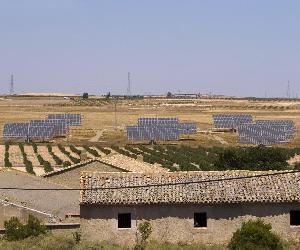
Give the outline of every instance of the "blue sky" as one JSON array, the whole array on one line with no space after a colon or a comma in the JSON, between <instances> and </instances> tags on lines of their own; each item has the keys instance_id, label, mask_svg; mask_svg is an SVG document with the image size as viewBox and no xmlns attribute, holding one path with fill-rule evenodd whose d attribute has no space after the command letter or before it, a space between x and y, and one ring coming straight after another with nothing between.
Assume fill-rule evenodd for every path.
<instances>
[{"instance_id":1,"label":"blue sky","mask_svg":"<svg viewBox=\"0 0 300 250\"><path fill-rule=\"evenodd\" d=\"M180 0L66 0L0 0L0 93L7 93L10 73L14 74L16 92L72 92L81 93L85 91L96 94L109 92L125 94L127 86L127 71L131 72L133 94L177 92L189 92L212 93L243 96L285 96L289 80L293 95L300 95L300 1L254 0Z\"/></svg>"}]
</instances>

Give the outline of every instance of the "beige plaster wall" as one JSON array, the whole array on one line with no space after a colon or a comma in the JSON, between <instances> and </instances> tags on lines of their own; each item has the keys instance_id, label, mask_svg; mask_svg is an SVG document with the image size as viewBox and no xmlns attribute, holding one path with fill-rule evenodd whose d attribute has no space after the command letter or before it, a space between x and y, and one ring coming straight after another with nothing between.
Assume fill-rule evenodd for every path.
<instances>
[{"instance_id":1,"label":"beige plaster wall","mask_svg":"<svg viewBox=\"0 0 300 250\"><path fill-rule=\"evenodd\" d=\"M232 236L233 232L237 230L241 225L243 221L260 217L266 222L271 223L274 231L284 237L300 237L300 227L290 226L290 219L289 214L290 210L300 210L300 204L222 204L218 205L159 205L137 206L81 206L81 227L83 235L86 239L101 240L127 245L131 245L135 243L137 238L137 227L140 222L147 219L152 225L153 231L151 235L151 239L163 242L167 241L172 242L190 242L213 243L221 243L228 242ZM131 212L132 226L130 229L118 229L117 222L118 213L124 213ZM207 212L207 228L194 228L194 212Z\"/></svg>"}]
</instances>

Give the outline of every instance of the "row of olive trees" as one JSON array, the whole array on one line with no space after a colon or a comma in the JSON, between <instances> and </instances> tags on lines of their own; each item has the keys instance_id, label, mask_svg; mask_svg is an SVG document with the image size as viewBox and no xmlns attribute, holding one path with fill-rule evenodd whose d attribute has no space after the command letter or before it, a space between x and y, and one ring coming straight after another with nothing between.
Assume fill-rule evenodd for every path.
<instances>
[{"instance_id":1,"label":"row of olive trees","mask_svg":"<svg viewBox=\"0 0 300 250\"><path fill-rule=\"evenodd\" d=\"M251 170L276 170L289 169L290 167L287 162L288 159L296 153L300 153L300 149L297 148L293 149L274 147L265 147L261 146L253 147L234 147L230 148L214 147L207 148L199 146L200 147L178 146L165 146L157 145L153 147L147 147L143 145L138 145L137 149L131 146L126 146L125 149L136 155L142 155L144 161L152 164L157 163L174 171L181 170L185 171L206 170L236 170L240 169Z\"/></svg>"}]
</instances>

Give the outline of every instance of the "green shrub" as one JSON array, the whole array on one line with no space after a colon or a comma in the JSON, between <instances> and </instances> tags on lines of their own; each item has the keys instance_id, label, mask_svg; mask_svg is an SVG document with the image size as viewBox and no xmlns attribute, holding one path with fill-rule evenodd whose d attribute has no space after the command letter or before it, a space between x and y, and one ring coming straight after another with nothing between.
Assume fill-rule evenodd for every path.
<instances>
[{"instance_id":1,"label":"green shrub","mask_svg":"<svg viewBox=\"0 0 300 250\"><path fill-rule=\"evenodd\" d=\"M4 223L5 231L5 238L9 241L13 241L23 239L25 238L25 231L24 226L19 220L17 217L11 217L9 221L5 221Z\"/></svg>"},{"instance_id":2,"label":"green shrub","mask_svg":"<svg viewBox=\"0 0 300 250\"><path fill-rule=\"evenodd\" d=\"M44 160L41 155L38 154L37 157L38 160L40 165L44 165Z\"/></svg>"},{"instance_id":3,"label":"green shrub","mask_svg":"<svg viewBox=\"0 0 300 250\"><path fill-rule=\"evenodd\" d=\"M239 229L234 233L228 246L229 250L250 250L254 249L269 250L283 250L283 245L279 237L271 231L272 228L270 224L265 224L262 220L258 219L256 220L251 220L243 223L241 229Z\"/></svg>"},{"instance_id":4,"label":"green shrub","mask_svg":"<svg viewBox=\"0 0 300 250\"><path fill-rule=\"evenodd\" d=\"M68 161L64 161L63 163L63 167L67 167L73 165Z\"/></svg>"},{"instance_id":5,"label":"green shrub","mask_svg":"<svg viewBox=\"0 0 300 250\"><path fill-rule=\"evenodd\" d=\"M91 154L96 157L99 157L98 151L97 151L94 149L87 146L84 146L85 150Z\"/></svg>"},{"instance_id":6,"label":"green shrub","mask_svg":"<svg viewBox=\"0 0 300 250\"><path fill-rule=\"evenodd\" d=\"M36 153L38 153L38 148L36 144L34 142L32 145L34 153L38 154Z\"/></svg>"},{"instance_id":7,"label":"green shrub","mask_svg":"<svg viewBox=\"0 0 300 250\"><path fill-rule=\"evenodd\" d=\"M5 167L12 167L12 164L9 159L9 143L6 142L5 145L5 154L4 163Z\"/></svg>"},{"instance_id":8,"label":"green shrub","mask_svg":"<svg viewBox=\"0 0 300 250\"><path fill-rule=\"evenodd\" d=\"M111 153L111 150L109 149L104 148L98 145L96 145L97 148L105 154L107 155Z\"/></svg>"},{"instance_id":9,"label":"green shrub","mask_svg":"<svg viewBox=\"0 0 300 250\"><path fill-rule=\"evenodd\" d=\"M70 153L71 152L66 151L64 147L62 145L58 145L59 150L70 158L71 161L76 164L79 163L80 163L80 159L78 158L73 157Z\"/></svg>"},{"instance_id":10,"label":"green shrub","mask_svg":"<svg viewBox=\"0 0 300 250\"><path fill-rule=\"evenodd\" d=\"M34 216L30 214L28 218L27 223L25 225L20 222L18 218L14 217L10 218L10 220L4 222L5 230L5 238L9 241L14 241L24 239L33 236L37 236L41 234L45 234L46 232L46 228L45 226L41 224L40 220L38 219Z\"/></svg>"},{"instance_id":11,"label":"green shrub","mask_svg":"<svg viewBox=\"0 0 300 250\"><path fill-rule=\"evenodd\" d=\"M44 171L47 173L48 172L50 172L54 170L50 163L48 161L44 161L43 164Z\"/></svg>"},{"instance_id":12,"label":"green shrub","mask_svg":"<svg viewBox=\"0 0 300 250\"><path fill-rule=\"evenodd\" d=\"M74 145L70 145L70 150L80 156L81 154L81 150L77 149Z\"/></svg>"},{"instance_id":13,"label":"green shrub","mask_svg":"<svg viewBox=\"0 0 300 250\"><path fill-rule=\"evenodd\" d=\"M140 244L143 248L145 245L147 240L150 236L152 232L152 228L151 224L147 221L144 222L139 224L138 229L141 236L141 240Z\"/></svg>"}]
</instances>

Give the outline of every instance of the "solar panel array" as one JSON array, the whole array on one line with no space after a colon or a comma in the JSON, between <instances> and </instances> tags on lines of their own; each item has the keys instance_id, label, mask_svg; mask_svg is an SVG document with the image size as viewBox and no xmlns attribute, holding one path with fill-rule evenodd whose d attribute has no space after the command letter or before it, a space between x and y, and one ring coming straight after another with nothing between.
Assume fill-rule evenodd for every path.
<instances>
[{"instance_id":1,"label":"solar panel array","mask_svg":"<svg viewBox=\"0 0 300 250\"><path fill-rule=\"evenodd\" d=\"M80 114L49 114L48 119L42 120L32 120L28 123L8 123L4 125L3 136L4 140L15 139L26 139L24 140L33 139L50 139L56 136L65 136L69 130L69 126L78 126L82 124L82 118Z\"/></svg>"},{"instance_id":2,"label":"solar panel array","mask_svg":"<svg viewBox=\"0 0 300 250\"><path fill-rule=\"evenodd\" d=\"M215 114L217 115L213 115L213 119L214 127L217 128L221 128L226 129L224 128L231 129L235 129L239 126L243 124L253 123L253 120L252 115L248 114Z\"/></svg>"},{"instance_id":3,"label":"solar panel array","mask_svg":"<svg viewBox=\"0 0 300 250\"><path fill-rule=\"evenodd\" d=\"M267 145L285 143L289 141L294 138L296 131L295 125L293 121L289 120L259 120L253 121L252 115L248 114L217 114L213 116L213 122L215 128L230 129L236 129L239 137L238 142L242 144L250 144L261 145L259 144Z\"/></svg>"},{"instance_id":4,"label":"solar panel array","mask_svg":"<svg viewBox=\"0 0 300 250\"><path fill-rule=\"evenodd\" d=\"M179 123L178 118L145 118L143 117L138 119L138 125L130 126L126 126L127 136L127 140L137 140L160 141L170 141L179 140L181 134L195 134L197 131L197 127L195 123Z\"/></svg>"},{"instance_id":5,"label":"solar panel array","mask_svg":"<svg viewBox=\"0 0 300 250\"><path fill-rule=\"evenodd\" d=\"M289 120L259 120L255 122L257 123L242 125L237 128L239 139L239 143L244 144L250 144L261 145L259 144L268 145L285 143L294 138L296 130L294 122Z\"/></svg>"}]
</instances>

